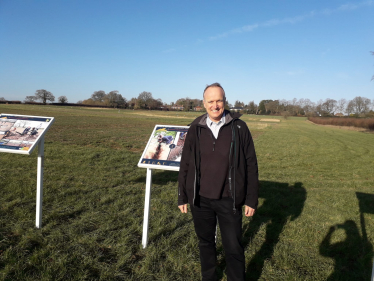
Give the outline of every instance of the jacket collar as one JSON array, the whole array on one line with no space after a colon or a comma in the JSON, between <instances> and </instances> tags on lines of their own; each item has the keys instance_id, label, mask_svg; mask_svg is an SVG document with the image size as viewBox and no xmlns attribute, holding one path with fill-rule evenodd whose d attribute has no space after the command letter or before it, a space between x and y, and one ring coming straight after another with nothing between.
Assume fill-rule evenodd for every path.
<instances>
[{"instance_id":1,"label":"jacket collar","mask_svg":"<svg viewBox=\"0 0 374 281\"><path fill-rule=\"evenodd\" d=\"M225 125L230 123L232 120L239 119L242 115L242 114L234 112L230 112L229 110L225 110ZM206 120L208 115L207 113L195 119L190 125L196 124L200 126L206 126Z\"/></svg>"}]
</instances>

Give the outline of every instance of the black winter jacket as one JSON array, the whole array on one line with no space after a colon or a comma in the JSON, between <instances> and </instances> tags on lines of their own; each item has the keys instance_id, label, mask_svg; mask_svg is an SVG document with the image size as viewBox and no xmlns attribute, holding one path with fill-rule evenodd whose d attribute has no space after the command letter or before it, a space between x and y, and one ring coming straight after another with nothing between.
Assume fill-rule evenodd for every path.
<instances>
[{"instance_id":1,"label":"black winter jacket","mask_svg":"<svg viewBox=\"0 0 374 281\"><path fill-rule=\"evenodd\" d=\"M229 161L229 179L231 195L234 201L233 210L244 205L244 204L252 208L256 209L258 204L258 190L259 188L257 160L252 137L248 128L245 122L239 119L241 114L225 111L226 119L224 126L230 126L232 130L232 138ZM207 113L195 119L192 123L187 134L182 154L178 179L178 205L188 204L195 205L199 202L200 158L200 149L199 138L201 127L206 127L206 123Z\"/></svg>"}]
</instances>

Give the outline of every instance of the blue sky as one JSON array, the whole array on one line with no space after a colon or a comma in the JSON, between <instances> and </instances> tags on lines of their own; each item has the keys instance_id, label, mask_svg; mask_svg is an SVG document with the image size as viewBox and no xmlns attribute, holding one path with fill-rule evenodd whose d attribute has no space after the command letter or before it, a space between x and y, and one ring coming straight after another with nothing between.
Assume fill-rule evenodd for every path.
<instances>
[{"instance_id":1,"label":"blue sky","mask_svg":"<svg viewBox=\"0 0 374 281\"><path fill-rule=\"evenodd\" d=\"M105 91L118 90L125 98L130 99L143 91L151 92L154 98L159 98L168 103L184 97L202 98L202 91L207 84L220 81L231 104L239 100L247 103L253 100L258 103L263 99L279 99L308 98L315 102L321 99L353 99L356 95L374 99L374 81L370 81L374 73L374 57L370 53L374 48L374 0L366 1L317 0L221 1L175 1L97 1L63 0L36 1L0 0L0 96L10 100L22 100L39 89L45 89L57 96L66 95L70 103L89 98L94 91L101 90Z\"/></svg>"}]
</instances>

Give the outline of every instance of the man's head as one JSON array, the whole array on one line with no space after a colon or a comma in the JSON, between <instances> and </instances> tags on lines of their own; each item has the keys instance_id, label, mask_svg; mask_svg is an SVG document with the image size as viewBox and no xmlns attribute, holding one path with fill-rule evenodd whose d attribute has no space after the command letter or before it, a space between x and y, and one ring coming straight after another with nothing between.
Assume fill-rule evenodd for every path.
<instances>
[{"instance_id":1,"label":"man's head","mask_svg":"<svg viewBox=\"0 0 374 281\"><path fill-rule=\"evenodd\" d=\"M204 106L206 109L210 119L215 122L218 122L221 118L224 112L225 102L226 102L225 93L222 87L219 83L214 83L212 84L207 86L204 91L203 96L203 100Z\"/></svg>"}]
</instances>

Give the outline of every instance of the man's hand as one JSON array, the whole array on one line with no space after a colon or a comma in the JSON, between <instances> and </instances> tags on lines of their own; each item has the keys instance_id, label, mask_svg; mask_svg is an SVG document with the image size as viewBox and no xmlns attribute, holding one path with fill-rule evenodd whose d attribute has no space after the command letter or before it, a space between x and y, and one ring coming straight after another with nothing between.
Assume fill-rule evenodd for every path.
<instances>
[{"instance_id":1,"label":"man's hand","mask_svg":"<svg viewBox=\"0 0 374 281\"><path fill-rule=\"evenodd\" d=\"M178 207L181 211L183 213L187 213L187 204L183 204L185 205L179 205Z\"/></svg>"},{"instance_id":2,"label":"man's hand","mask_svg":"<svg viewBox=\"0 0 374 281\"><path fill-rule=\"evenodd\" d=\"M245 216L249 217L254 215L255 211L256 210L246 205L245 206Z\"/></svg>"}]
</instances>

